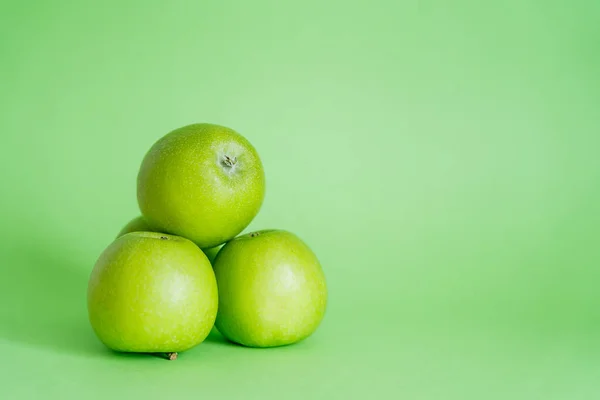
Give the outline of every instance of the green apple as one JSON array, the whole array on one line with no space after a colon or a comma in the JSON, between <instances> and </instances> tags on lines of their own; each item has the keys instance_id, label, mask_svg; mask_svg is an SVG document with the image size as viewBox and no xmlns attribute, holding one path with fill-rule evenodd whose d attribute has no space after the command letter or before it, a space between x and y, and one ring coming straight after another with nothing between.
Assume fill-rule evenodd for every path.
<instances>
[{"instance_id":1,"label":"green apple","mask_svg":"<svg viewBox=\"0 0 600 400\"><path fill-rule=\"evenodd\" d=\"M142 213L153 230L174 234L190 239L202 248L210 248L226 242L240 233L255 217L263 203L265 192L265 176L261 161L255 149L248 140L232 129L214 124L203 123L185 126L168 133L154 144L143 159L137 180L137 199Z\"/></svg>"},{"instance_id":2,"label":"green apple","mask_svg":"<svg viewBox=\"0 0 600 400\"><path fill-rule=\"evenodd\" d=\"M143 216L138 216L127 223L121 230L118 234L117 238L124 235L128 233L134 232L153 231L150 227L146 221Z\"/></svg>"},{"instance_id":3,"label":"green apple","mask_svg":"<svg viewBox=\"0 0 600 400\"><path fill-rule=\"evenodd\" d=\"M214 324L218 303L218 293L214 273L206 256L195 244L185 238L154 232L132 232L119 237L105 249L96 262L90 277L88 287L88 312L92 328L98 337L107 347L120 352L165 353L173 355L196 346L206 338Z\"/></svg>"},{"instance_id":4,"label":"green apple","mask_svg":"<svg viewBox=\"0 0 600 400\"><path fill-rule=\"evenodd\" d=\"M214 247L206 249L202 249L202 250L205 254L211 263L212 264L223 245L219 245Z\"/></svg>"},{"instance_id":5,"label":"green apple","mask_svg":"<svg viewBox=\"0 0 600 400\"><path fill-rule=\"evenodd\" d=\"M147 223L143 216L138 216L127 223L121 230L118 234L117 237L123 236L124 234L132 232L148 231L150 232L154 231ZM213 262L215 257L222 246L223 245L219 245L214 247L202 250L208 258L211 263Z\"/></svg>"},{"instance_id":6,"label":"green apple","mask_svg":"<svg viewBox=\"0 0 600 400\"><path fill-rule=\"evenodd\" d=\"M219 307L216 322L217 330L231 341L250 347L271 347L291 344L305 339L315 331L324 317L327 301L327 290L325 277L318 259L308 246L294 234L283 230L263 230L240 236L228 242L218 254L213 265L219 289Z\"/></svg>"}]
</instances>

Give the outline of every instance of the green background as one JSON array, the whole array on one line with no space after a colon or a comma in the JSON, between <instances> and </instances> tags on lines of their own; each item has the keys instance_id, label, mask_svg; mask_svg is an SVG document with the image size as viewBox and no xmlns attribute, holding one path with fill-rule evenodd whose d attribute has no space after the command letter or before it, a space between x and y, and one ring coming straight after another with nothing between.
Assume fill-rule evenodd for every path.
<instances>
[{"instance_id":1,"label":"green background","mask_svg":"<svg viewBox=\"0 0 600 400\"><path fill-rule=\"evenodd\" d=\"M0 8L0 223L0 380L3 398L243 398L588 399L600 397L600 77L600 1L505 0L496 2L458 0L386 1L111 1L2 1ZM101 346L88 325L85 302L87 278L98 255L137 211L134 183L141 158L154 141L172 129L195 122L211 122L230 126L245 135L259 151L267 173L267 196L261 212L248 229L281 228L295 232L311 246L324 265L330 289L330 303L324 322L313 337L293 347L261 350L231 346L215 335L174 362L146 356L112 354Z\"/></svg>"}]
</instances>

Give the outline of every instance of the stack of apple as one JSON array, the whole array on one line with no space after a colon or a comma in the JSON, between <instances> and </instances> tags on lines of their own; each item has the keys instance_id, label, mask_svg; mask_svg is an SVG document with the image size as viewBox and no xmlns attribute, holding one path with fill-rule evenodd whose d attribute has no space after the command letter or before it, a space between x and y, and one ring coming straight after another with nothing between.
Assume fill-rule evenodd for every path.
<instances>
[{"instance_id":1,"label":"stack of apple","mask_svg":"<svg viewBox=\"0 0 600 400\"><path fill-rule=\"evenodd\" d=\"M254 147L240 134L229 128L212 124L193 124L174 130L157 141L144 157L137 179L137 198L142 215L125 225L115 240L102 252L93 269L88 283L88 310L92 328L102 343L115 351L164 354L170 359L204 341L213 327L232 342L251 347L270 347L291 344L306 338L316 330L324 315L327 301L327 290L324 275L319 262L309 247L293 233L280 229L263 230L240 235L258 213L265 195L265 176L262 163Z\"/></svg>"}]
</instances>

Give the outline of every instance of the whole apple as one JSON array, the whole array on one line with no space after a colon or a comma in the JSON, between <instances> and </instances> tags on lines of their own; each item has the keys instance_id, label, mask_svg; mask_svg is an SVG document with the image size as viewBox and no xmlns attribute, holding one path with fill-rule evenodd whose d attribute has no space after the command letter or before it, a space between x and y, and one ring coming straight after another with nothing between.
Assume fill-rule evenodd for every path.
<instances>
[{"instance_id":1,"label":"whole apple","mask_svg":"<svg viewBox=\"0 0 600 400\"><path fill-rule=\"evenodd\" d=\"M265 193L265 176L261 161L254 147L241 135L232 129L218 125L203 123L185 126L169 133L157 141L144 157L137 179L137 198L142 213L153 230L170 233L188 238L202 248L210 248L223 243L238 235L254 218L262 205Z\"/></svg>"},{"instance_id":2,"label":"whole apple","mask_svg":"<svg viewBox=\"0 0 600 400\"><path fill-rule=\"evenodd\" d=\"M218 294L214 273L206 256L195 244L184 238L155 232L132 232L119 237L104 250L97 261L90 276L88 287L88 312L91 325L98 338L109 348L123 352L163 353L174 354L189 349L204 341L214 324L218 303Z\"/></svg>"},{"instance_id":3,"label":"whole apple","mask_svg":"<svg viewBox=\"0 0 600 400\"><path fill-rule=\"evenodd\" d=\"M285 230L262 230L237 237L225 244L217 256L213 265L219 289L219 307L216 322L216 326L220 333L233 342L252 347L271 347L291 344L305 339L316 330L324 316L327 302L327 290L325 277L320 264L312 250L297 236Z\"/></svg>"},{"instance_id":4,"label":"whole apple","mask_svg":"<svg viewBox=\"0 0 600 400\"><path fill-rule=\"evenodd\" d=\"M145 231L152 232L154 231L148 224L143 216L138 216L127 223L121 230L116 237L124 236L122 235L132 232L140 232ZM211 248L203 249L202 250L208 258L211 263L213 262L216 255L222 246L223 245L219 245Z\"/></svg>"}]
</instances>

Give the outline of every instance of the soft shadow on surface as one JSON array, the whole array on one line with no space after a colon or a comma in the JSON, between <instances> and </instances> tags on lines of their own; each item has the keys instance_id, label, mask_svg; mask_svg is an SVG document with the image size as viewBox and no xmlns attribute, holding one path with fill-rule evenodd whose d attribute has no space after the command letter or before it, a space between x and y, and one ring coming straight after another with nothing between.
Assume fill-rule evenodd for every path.
<instances>
[{"instance_id":1,"label":"soft shadow on surface","mask_svg":"<svg viewBox=\"0 0 600 400\"><path fill-rule=\"evenodd\" d=\"M207 337L204 342L207 343L220 345L231 346L239 346L239 345L226 339L214 326L211 331Z\"/></svg>"},{"instance_id":2,"label":"soft shadow on surface","mask_svg":"<svg viewBox=\"0 0 600 400\"><path fill-rule=\"evenodd\" d=\"M96 338L90 326L87 315L86 294L88 277L92 267L73 255L72 247L67 244L64 248L45 248L38 245L45 241L36 237L13 241L13 246L2 254L0 270L0 337L11 342L42 347L56 352L75 354L83 356L101 356L110 354Z\"/></svg>"},{"instance_id":3,"label":"soft shadow on surface","mask_svg":"<svg viewBox=\"0 0 600 400\"><path fill-rule=\"evenodd\" d=\"M278 349L279 351L284 350L293 349L301 347L305 347L308 340L306 339L292 344L269 347L253 347L245 346L235 342L231 341L225 337L214 327L213 327L211 331L207 337L204 342L205 344L225 346L234 347L245 349L252 351L259 351L263 352L268 351L272 351Z\"/></svg>"}]
</instances>

